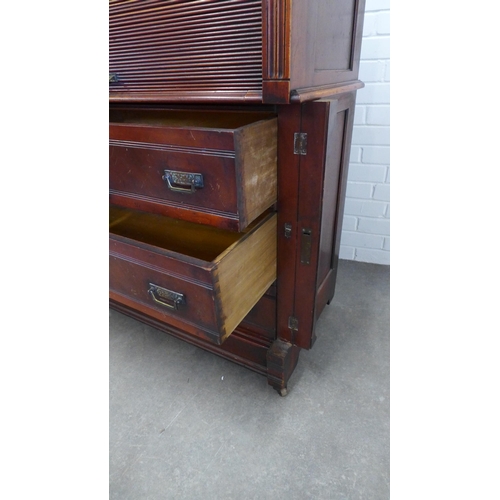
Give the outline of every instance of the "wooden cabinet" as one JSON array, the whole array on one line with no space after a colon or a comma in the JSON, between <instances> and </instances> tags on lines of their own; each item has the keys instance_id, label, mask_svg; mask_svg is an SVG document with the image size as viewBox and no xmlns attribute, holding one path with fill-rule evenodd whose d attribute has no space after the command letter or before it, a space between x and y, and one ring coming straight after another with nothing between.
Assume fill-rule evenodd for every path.
<instances>
[{"instance_id":1,"label":"wooden cabinet","mask_svg":"<svg viewBox=\"0 0 500 500\"><path fill-rule=\"evenodd\" d=\"M356 91L363 84L357 80L364 0L268 0L174 1L158 0L110 1L110 305L119 311L266 376L269 383L283 396L301 351L314 345L316 320L334 295Z\"/></svg>"}]
</instances>

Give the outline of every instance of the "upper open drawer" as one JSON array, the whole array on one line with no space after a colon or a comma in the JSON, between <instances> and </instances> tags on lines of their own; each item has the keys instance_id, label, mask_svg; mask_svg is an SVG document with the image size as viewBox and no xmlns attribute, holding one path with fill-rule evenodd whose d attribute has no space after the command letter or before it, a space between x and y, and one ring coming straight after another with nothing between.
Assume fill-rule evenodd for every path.
<instances>
[{"instance_id":1,"label":"upper open drawer","mask_svg":"<svg viewBox=\"0 0 500 500\"><path fill-rule=\"evenodd\" d=\"M110 127L109 136L110 200L113 204L241 232L256 218L277 201L277 120L272 114L260 112L211 111L113 108L110 113Z\"/></svg>"}]
</instances>

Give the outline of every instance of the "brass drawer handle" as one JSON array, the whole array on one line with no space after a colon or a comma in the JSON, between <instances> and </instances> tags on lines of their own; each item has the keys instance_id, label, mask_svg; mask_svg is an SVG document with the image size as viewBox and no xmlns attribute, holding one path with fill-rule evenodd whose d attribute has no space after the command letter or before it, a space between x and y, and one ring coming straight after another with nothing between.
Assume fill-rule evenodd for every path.
<instances>
[{"instance_id":1,"label":"brass drawer handle","mask_svg":"<svg viewBox=\"0 0 500 500\"><path fill-rule=\"evenodd\" d=\"M169 290L159 286L152 283L149 283L150 288L149 288L148 292L156 303L161 305L170 309L177 310L180 304L185 304L185 298L183 294Z\"/></svg>"},{"instance_id":2,"label":"brass drawer handle","mask_svg":"<svg viewBox=\"0 0 500 500\"><path fill-rule=\"evenodd\" d=\"M193 194L196 189L200 189L204 187L203 179L203 175L199 173L189 173L170 170L164 170L163 180L167 182L168 187L171 191L189 194Z\"/></svg>"}]
</instances>

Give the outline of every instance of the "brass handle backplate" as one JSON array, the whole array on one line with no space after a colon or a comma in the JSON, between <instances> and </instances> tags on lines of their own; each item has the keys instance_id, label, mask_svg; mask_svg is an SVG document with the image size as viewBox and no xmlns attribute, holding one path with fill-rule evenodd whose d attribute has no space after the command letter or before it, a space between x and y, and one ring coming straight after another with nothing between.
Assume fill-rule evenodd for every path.
<instances>
[{"instance_id":1,"label":"brass handle backplate","mask_svg":"<svg viewBox=\"0 0 500 500\"><path fill-rule=\"evenodd\" d=\"M204 187L203 175L200 173L189 173L170 170L164 170L163 180L167 182L168 187L171 191L189 194L193 194L196 190Z\"/></svg>"},{"instance_id":2,"label":"brass handle backplate","mask_svg":"<svg viewBox=\"0 0 500 500\"><path fill-rule=\"evenodd\" d=\"M149 282L150 289L147 291L154 301L156 303L170 309L177 310L179 305L185 304L185 298L183 294L173 291L164 288Z\"/></svg>"}]
</instances>

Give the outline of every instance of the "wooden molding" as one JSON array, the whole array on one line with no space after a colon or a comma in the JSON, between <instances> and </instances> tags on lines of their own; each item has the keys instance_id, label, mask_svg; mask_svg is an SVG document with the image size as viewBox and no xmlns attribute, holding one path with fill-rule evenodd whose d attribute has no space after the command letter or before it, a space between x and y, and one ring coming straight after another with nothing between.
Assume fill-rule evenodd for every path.
<instances>
[{"instance_id":1,"label":"wooden molding","mask_svg":"<svg viewBox=\"0 0 500 500\"><path fill-rule=\"evenodd\" d=\"M110 93L109 100L110 103L148 103L152 102L159 103L214 103L212 104L242 102L255 104L262 103L262 93L257 91L213 91L207 90L205 91L184 91L168 92L170 91L136 93L128 92L116 92Z\"/></svg>"},{"instance_id":2,"label":"wooden molding","mask_svg":"<svg viewBox=\"0 0 500 500\"><path fill-rule=\"evenodd\" d=\"M290 102L295 103L300 103L312 100L327 98L328 97L350 92L360 89L364 87L364 83L359 80L355 80L353 81L347 82L335 85L330 85L313 87L303 88L295 90L291 93Z\"/></svg>"}]
</instances>

